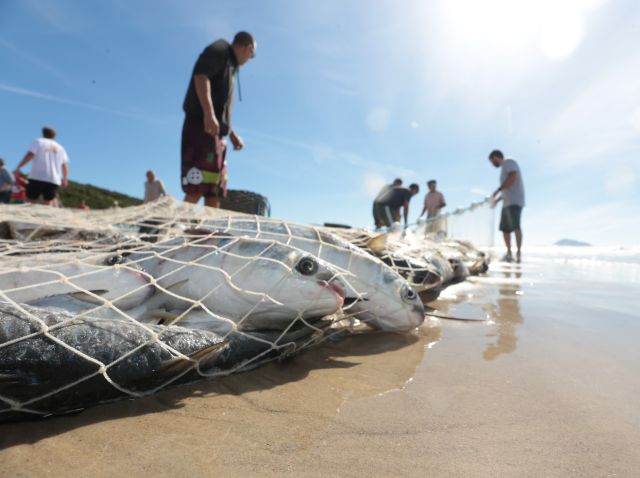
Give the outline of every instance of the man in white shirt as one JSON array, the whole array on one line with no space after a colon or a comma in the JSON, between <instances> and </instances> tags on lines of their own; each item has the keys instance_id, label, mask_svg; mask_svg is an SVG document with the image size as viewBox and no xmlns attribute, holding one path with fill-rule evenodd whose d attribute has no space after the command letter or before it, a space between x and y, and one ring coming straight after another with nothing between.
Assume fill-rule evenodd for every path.
<instances>
[{"instance_id":1,"label":"man in white shirt","mask_svg":"<svg viewBox=\"0 0 640 478\"><path fill-rule=\"evenodd\" d=\"M505 159L503 153L499 150L495 150L490 153L489 158L490 162L497 168L501 168L500 185L498 189L493 193L493 197L496 203L502 200L503 204L499 229L503 232L504 241L507 249L507 252L502 260L506 262L512 262L513 258L511 248L511 232L515 234L517 250L516 253L516 262L521 262L521 249L522 241L521 216L522 210L525 205L525 199L523 181L519 166L513 159Z\"/></svg>"},{"instance_id":2,"label":"man in white shirt","mask_svg":"<svg viewBox=\"0 0 640 478\"><path fill-rule=\"evenodd\" d=\"M16 178L22 167L33 160L26 191L27 201L34 203L38 202L52 206L58 187L68 187L68 164L69 160L66 151L59 143L55 141L56 130L45 126L42 130L42 138L37 139L33 142L28 151L14 172Z\"/></svg>"},{"instance_id":3,"label":"man in white shirt","mask_svg":"<svg viewBox=\"0 0 640 478\"><path fill-rule=\"evenodd\" d=\"M148 170L146 174L147 180L144 186L145 186L144 201L145 203L154 201L161 197L167 195L162 181L156 178L155 174L152 170Z\"/></svg>"}]
</instances>

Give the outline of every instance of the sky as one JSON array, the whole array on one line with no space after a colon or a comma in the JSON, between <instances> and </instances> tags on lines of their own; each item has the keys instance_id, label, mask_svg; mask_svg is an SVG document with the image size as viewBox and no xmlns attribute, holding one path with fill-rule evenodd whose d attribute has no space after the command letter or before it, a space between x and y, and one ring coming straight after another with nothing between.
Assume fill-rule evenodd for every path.
<instances>
[{"instance_id":1,"label":"sky","mask_svg":"<svg viewBox=\"0 0 640 478\"><path fill-rule=\"evenodd\" d=\"M234 100L233 127L245 141L244 151L228 153L229 188L259 192L270 199L273 217L308 223L338 222L358 226L371 225L371 203L380 187L397 177L422 187L410 208L411 222L419 215L427 180L436 178L451 210L481 199L498 187L499 171L490 165L487 154L496 147L520 164L528 202L523 213L524 244L549 244L566 237L603 245L640 244L640 2L629 0L377 0L261 0L172 1L166 0L0 0L0 157L14 170L43 125L53 126L70 157L70 179L142 197L146 170L153 169L171 194L180 200L180 137L183 118L182 103L194 62L205 46L222 37L230 41L238 30L252 31L258 44L256 57L240 69L242 101Z\"/></svg>"}]
</instances>

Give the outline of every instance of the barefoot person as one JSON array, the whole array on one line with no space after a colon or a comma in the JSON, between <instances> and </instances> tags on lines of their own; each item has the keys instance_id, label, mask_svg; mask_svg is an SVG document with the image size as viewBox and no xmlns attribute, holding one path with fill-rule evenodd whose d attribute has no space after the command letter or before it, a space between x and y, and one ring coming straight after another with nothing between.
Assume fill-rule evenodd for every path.
<instances>
[{"instance_id":1,"label":"barefoot person","mask_svg":"<svg viewBox=\"0 0 640 478\"><path fill-rule=\"evenodd\" d=\"M34 203L38 202L48 205L54 205L57 191L59 187L68 187L68 157L64 148L55 140L56 132L53 128L45 127L42 130L42 137L35 140L14 172L14 176L18 177L21 173L21 168L33 160L29 176L29 180L26 190L27 201Z\"/></svg>"},{"instance_id":2,"label":"barefoot person","mask_svg":"<svg viewBox=\"0 0 640 478\"><path fill-rule=\"evenodd\" d=\"M212 207L219 207L221 198L226 196L226 142L224 137L228 135L235 150L241 150L244 144L242 138L235 133L231 126L231 106L233 94L233 82L240 66L246 63L255 56L256 44L251 34L239 31L231 44L221 39L206 47L195 64L183 106L185 117L182 133L181 156L181 180L186 202L196 203L204 196L205 205Z\"/></svg>"},{"instance_id":3,"label":"barefoot person","mask_svg":"<svg viewBox=\"0 0 640 478\"><path fill-rule=\"evenodd\" d=\"M521 215L522 209L525 205L524 189L521 172L517 163L512 159L505 159L503 153L499 150L495 150L490 153L489 158L490 162L497 168L501 168L500 185L493 195L496 203L502 200L503 204L499 229L503 232L504 241L507 249L507 253L503 258L504 261L509 262L513 261L511 245L511 233L515 233L517 251L516 252L516 261L521 262L521 248L522 242Z\"/></svg>"}]
</instances>

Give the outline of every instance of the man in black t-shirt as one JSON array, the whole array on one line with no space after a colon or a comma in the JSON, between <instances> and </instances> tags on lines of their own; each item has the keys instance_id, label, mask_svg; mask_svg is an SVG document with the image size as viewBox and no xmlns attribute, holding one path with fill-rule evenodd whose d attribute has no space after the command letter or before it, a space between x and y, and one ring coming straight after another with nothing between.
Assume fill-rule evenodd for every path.
<instances>
[{"instance_id":1,"label":"man in black t-shirt","mask_svg":"<svg viewBox=\"0 0 640 478\"><path fill-rule=\"evenodd\" d=\"M408 220L409 202L413 196L419 192L419 186L413 182L408 188L396 187L391 189L380 197L376 199L375 205L378 217L383 225L390 227L392 223L400 221L400 209L404 207L404 225L408 224Z\"/></svg>"},{"instance_id":2,"label":"man in black t-shirt","mask_svg":"<svg viewBox=\"0 0 640 478\"><path fill-rule=\"evenodd\" d=\"M246 32L240 32L235 35L232 45L224 40L218 40L204 49L195 64L183 107L185 118L182 133L181 156L181 180L186 202L196 203L204 196L206 206L219 207L220 198L226 196L226 142L223 138L228 135L236 151L242 149L244 144L242 138L237 135L231 127L231 110L233 91L233 82L239 67L255 56L256 43L252 35Z\"/></svg>"}]
</instances>

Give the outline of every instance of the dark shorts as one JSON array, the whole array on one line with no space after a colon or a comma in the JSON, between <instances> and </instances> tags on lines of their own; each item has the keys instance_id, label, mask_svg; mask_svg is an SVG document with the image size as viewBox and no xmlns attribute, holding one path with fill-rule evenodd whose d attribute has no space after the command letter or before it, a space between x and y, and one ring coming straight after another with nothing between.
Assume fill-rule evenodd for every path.
<instances>
[{"instance_id":1,"label":"dark shorts","mask_svg":"<svg viewBox=\"0 0 640 478\"><path fill-rule=\"evenodd\" d=\"M381 226L391 227L392 223L400 221L400 209L393 209L387 204L376 202L374 202L373 210L374 220L376 222L376 226L383 225Z\"/></svg>"},{"instance_id":2,"label":"dark shorts","mask_svg":"<svg viewBox=\"0 0 640 478\"><path fill-rule=\"evenodd\" d=\"M523 207L514 205L502 208L500 224L499 229L504 232L510 233L516 230L520 230L521 228L520 223L522 208Z\"/></svg>"},{"instance_id":3,"label":"dark shorts","mask_svg":"<svg viewBox=\"0 0 640 478\"><path fill-rule=\"evenodd\" d=\"M192 194L200 194L206 197L226 197L227 175L225 158L226 154L226 141L222 138L211 136L204 131L203 120L199 118L185 117L182 133L181 152L181 181L183 193Z\"/></svg>"},{"instance_id":4,"label":"dark shorts","mask_svg":"<svg viewBox=\"0 0 640 478\"><path fill-rule=\"evenodd\" d=\"M5 204L10 202L11 196L11 190L6 190L8 191L0 191L0 203L4 203Z\"/></svg>"},{"instance_id":5,"label":"dark shorts","mask_svg":"<svg viewBox=\"0 0 640 478\"><path fill-rule=\"evenodd\" d=\"M53 183L30 179L26 187L26 197L32 200L38 200L41 195L44 201L50 201L54 199L59 186Z\"/></svg>"}]
</instances>

